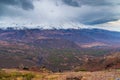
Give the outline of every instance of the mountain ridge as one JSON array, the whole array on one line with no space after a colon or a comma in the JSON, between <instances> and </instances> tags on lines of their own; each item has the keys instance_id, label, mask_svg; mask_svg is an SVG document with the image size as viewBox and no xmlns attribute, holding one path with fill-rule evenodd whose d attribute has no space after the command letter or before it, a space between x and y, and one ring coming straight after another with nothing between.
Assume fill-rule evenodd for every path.
<instances>
[{"instance_id":1,"label":"mountain ridge","mask_svg":"<svg viewBox=\"0 0 120 80\"><path fill-rule=\"evenodd\" d=\"M113 68L113 66L119 67L119 61L118 63L119 58L116 57L118 56L114 56L114 52L115 53L120 52L120 44L119 46L120 40L120 33L118 32L104 30L98 29L44 29L23 29L18 30L11 28L10 28L3 30L1 28L0 33L0 55L1 59L0 61L1 65L0 67L5 68L18 67L21 65L28 66L26 67L39 66L45 66L49 69L54 71L65 70L75 70L79 68L79 70L97 70L106 69L110 67L111 68ZM112 59L107 57L110 56L110 55L115 57L111 58L114 59L112 61L110 60ZM104 64L101 64L101 60L102 62ZM11 63L10 65L7 63Z\"/></svg>"}]
</instances>

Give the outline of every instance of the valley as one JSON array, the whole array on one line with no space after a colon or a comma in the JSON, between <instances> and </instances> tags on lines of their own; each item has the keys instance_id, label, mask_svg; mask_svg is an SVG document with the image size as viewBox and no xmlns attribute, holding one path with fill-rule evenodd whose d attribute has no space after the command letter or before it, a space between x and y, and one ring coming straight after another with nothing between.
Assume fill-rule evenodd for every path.
<instances>
[{"instance_id":1,"label":"valley","mask_svg":"<svg viewBox=\"0 0 120 80\"><path fill-rule=\"evenodd\" d=\"M120 68L120 44L119 46L120 40L120 34L119 32L115 32L97 29L79 29L81 30L75 29L62 29L58 30L54 29L50 30L32 29L25 29L17 30L13 28L9 28L5 30L0 29L0 34L0 68L18 68L22 65L24 67L30 68L34 66L39 67L44 66L48 69L54 72L63 71L73 71L71 70L78 71L96 71L109 69Z\"/></svg>"}]
</instances>

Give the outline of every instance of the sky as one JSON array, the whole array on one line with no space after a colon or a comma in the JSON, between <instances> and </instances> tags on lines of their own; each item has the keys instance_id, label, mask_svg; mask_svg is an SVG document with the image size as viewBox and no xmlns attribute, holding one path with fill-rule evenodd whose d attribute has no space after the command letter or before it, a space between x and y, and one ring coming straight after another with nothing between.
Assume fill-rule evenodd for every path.
<instances>
[{"instance_id":1,"label":"sky","mask_svg":"<svg viewBox=\"0 0 120 80\"><path fill-rule=\"evenodd\" d=\"M23 27L23 26L31 28L37 27L52 28L50 27L63 28L96 28L105 29L109 30L120 31L120 0L0 0L0 26L2 27L6 27L10 26L12 27L16 26L19 27Z\"/></svg>"}]
</instances>

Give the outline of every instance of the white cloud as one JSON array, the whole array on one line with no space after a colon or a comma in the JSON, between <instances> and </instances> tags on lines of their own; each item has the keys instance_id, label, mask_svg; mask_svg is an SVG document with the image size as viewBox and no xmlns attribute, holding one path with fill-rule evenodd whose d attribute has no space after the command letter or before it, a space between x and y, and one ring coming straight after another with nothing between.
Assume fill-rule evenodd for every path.
<instances>
[{"instance_id":1,"label":"white cloud","mask_svg":"<svg viewBox=\"0 0 120 80\"><path fill-rule=\"evenodd\" d=\"M120 20L116 21L113 21L102 24L97 25L93 26L93 28L97 28L104 29L112 31L119 31L120 33Z\"/></svg>"},{"instance_id":2,"label":"white cloud","mask_svg":"<svg viewBox=\"0 0 120 80\"><path fill-rule=\"evenodd\" d=\"M33 10L26 10L19 7L14 6L10 5L5 7L6 10L4 10L4 16L3 14L0 18L0 24L4 25L5 24L11 25L13 22L15 26L17 24L26 26L31 27L40 25L45 26L48 28L48 26L61 27L65 28L80 27L84 28L87 27L94 27L93 25L91 26L85 25L87 24L96 24L100 23L102 25L101 23L106 23L105 26L109 25L107 22L114 20L120 19L120 10L119 12L120 6L118 5L119 1L110 0L112 1L107 0L105 1L112 3L112 5L100 6L103 2L102 2L97 7L98 1L96 5L91 5L94 4L90 2L90 5L84 5L86 1L84 3L82 6L75 7L73 6L67 5L61 0L37 0L33 2L34 8ZM99 25L95 27L102 28L104 27L99 27ZM110 27L106 27L104 26L106 30L107 29ZM84 23L85 26L84 26L83 26ZM97 1L99 0L94 0Z\"/></svg>"}]
</instances>

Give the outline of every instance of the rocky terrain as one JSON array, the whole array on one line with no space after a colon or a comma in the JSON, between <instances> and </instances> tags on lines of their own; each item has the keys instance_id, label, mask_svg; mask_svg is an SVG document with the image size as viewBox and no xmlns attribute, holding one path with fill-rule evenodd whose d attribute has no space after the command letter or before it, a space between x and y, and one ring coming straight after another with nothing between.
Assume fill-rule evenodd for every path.
<instances>
[{"instance_id":1,"label":"rocky terrain","mask_svg":"<svg viewBox=\"0 0 120 80\"><path fill-rule=\"evenodd\" d=\"M55 72L62 71L73 71L71 70L78 71L96 71L116 68L119 69L120 67L120 44L119 46L120 40L120 33L118 32L109 31L97 29L50 29L46 30L38 29L19 29L10 28L6 29L0 29L0 68L18 68L22 66L22 68L30 68L34 66L38 67L45 66L46 68L51 70Z\"/></svg>"}]
</instances>

